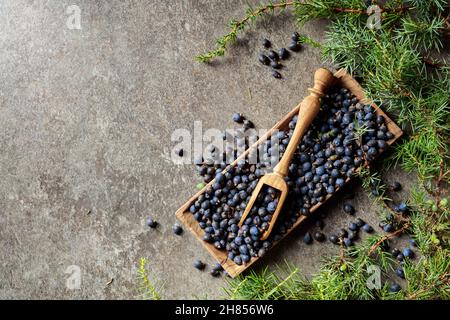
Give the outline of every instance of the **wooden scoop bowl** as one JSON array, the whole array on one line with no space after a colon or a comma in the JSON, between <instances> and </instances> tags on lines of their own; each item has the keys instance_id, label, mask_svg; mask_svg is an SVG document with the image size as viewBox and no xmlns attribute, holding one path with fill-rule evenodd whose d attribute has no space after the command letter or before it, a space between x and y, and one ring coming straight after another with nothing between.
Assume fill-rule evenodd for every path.
<instances>
[{"instance_id":1,"label":"wooden scoop bowl","mask_svg":"<svg viewBox=\"0 0 450 320\"><path fill-rule=\"evenodd\" d=\"M320 99L326 90L333 82L333 75L328 69L320 68L315 72L314 79L314 84L313 88L309 88L310 95L305 98L302 102L299 109L298 119L292 136L282 158L274 168L272 173L267 174L261 177L248 203L239 223L239 227L241 227L251 210L260 192L263 187L271 187L279 191L279 197L277 207L270 220L268 229L262 235L261 240L267 239L271 232L282 208L288 192L288 187L285 178L288 172L290 163L301 139L320 110Z\"/></svg>"}]
</instances>

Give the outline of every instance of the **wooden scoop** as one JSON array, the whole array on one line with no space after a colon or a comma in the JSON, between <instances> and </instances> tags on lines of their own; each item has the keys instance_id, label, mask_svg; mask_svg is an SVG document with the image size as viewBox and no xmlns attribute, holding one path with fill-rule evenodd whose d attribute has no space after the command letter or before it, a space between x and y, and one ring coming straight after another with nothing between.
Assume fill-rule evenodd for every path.
<instances>
[{"instance_id":1,"label":"wooden scoop","mask_svg":"<svg viewBox=\"0 0 450 320\"><path fill-rule=\"evenodd\" d=\"M274 188L280 192L278 203L275 211L272 216L268 229L262 235L261 240L267 239L271 232L274 226L288 193L288 187L284 178L287 175L289 166L293 156L301 139L320 110L320 99L324 94L325 91L334 79L333 75L328 69L320 68L315 72L314 79L314 87L308 89L310 95L303 99L300 105L297 123L292 136L282 158L275 167L272 172L261 177L248 203L239 223L239 227L241 227L251 210L261 190L264 186Z\"/></svg>"}]
</instances>

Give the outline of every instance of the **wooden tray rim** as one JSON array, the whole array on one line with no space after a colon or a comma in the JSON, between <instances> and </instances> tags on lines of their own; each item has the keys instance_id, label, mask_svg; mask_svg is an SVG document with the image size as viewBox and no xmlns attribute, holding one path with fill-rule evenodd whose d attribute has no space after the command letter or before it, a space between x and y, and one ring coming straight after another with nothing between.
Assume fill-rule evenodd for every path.
<instances>
[{"instance_id":1,"label":"wooden tray rim","mask_svg":"<svg viewBox=\"0 0 450 320\"><path fill-rule=\"evenodd\" d=\"M205 192L206 188L214 183L214 179L193 196L183 205L176 211L176 216L183 224L202 244L207 250L223 267L226 272L233 278L234 278L247 269L254 263L260 259L259 257L253 257L247 264L237 265L227 257L226 251L215 248L213 244L203 241L202 238L204 231L199 227L198 223L193 216L188 210L191 205L201 194ZM356 80L343 68L334 73L335 82L348 89L356 96L361 103L366 104L371 104L375 109L377 115L384 115L389 131L393 133L394 137L388 141L388 145L392 144L401 137L403 133L396 123L389 118L375 103L366 97L362 88ZM294 115L298 114L299 104L280 120L232 163L223 170L224 171L231 166L235 166L239 160L245 157L255 148L270 137L274 131L278 129L291 119ZM300 216L294 225L277 241L272 244L270 251L281 241L304 221L309 217L304 216ZM315 211L331 198L334 194L327 196L324 201L313 206L310 210L311 214ZM345 185L352 179L347 178Z\"/></svg>"}]
</instances>

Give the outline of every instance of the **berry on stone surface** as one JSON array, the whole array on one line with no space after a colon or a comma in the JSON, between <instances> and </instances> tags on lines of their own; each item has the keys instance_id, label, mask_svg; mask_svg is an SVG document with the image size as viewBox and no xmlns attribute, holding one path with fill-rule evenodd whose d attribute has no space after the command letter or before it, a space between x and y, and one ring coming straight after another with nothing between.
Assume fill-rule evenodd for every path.
<instances>
[{"instance_id":1,"label":"berry on stone surface","mask_svg":"<svg viewBox=\"0 0 450 320\"><path fill-rule=\"evenodd\" d=\"M282 65L276 61L272 61L270 65L273 69L281 69L282 67Z\"/></svg>"},{"instance_id":2,"label":"berry on stone surface","mask_svg":"<svg viewBox=\"0 0 450 320\"><path fill-rule=\"evenodd\" d=\"M273 50L270 50L268 54L269 58L273 60L278 60L279 58L279 56L277 52Z\"/></svg>"},{"instance_id":3,"label":"berry on stone surface","mask_svg":"<svg viewBox=\"0 0 450 320\"><path fill-rule=\"evenodd\" d=\"M220 271L216 270L214 270L214 269L210 271L211 276L215 277L219 277L221 273Z\"/></svg>"},{"instance_id":4,"label":"berry on stone surface","mask_svg":"<svg viewBox=\"0 0 450 320\"><path fill-rule=\"evenodd\" d=\"M322 232L318 231L317 230L314 234L314 239L319 242L323 242L325 240L325 236Z\"/></svg>"},{"instance_id":5,"label":"berry on stone surface","mask_svg":"<svg viewBox=\"0 0 450 320\"><path fill-rule=\"evenodd\" d=\"M158 223L153 219L151 218L147 218L146 221L146 225L151 228L152 228L152 229L157 227Z\"/></svg>"},{"instance_id":6,"label":"berry on stone surface","mask_svg":"<svg viewBox=\"0 0 450 320\"><path fill-rule=\"evenodd\" d=\"M387 233L390 233L394 231L394 228L392 224L388 223L389 224L385 224L383 227L383 231Z\"/></svg>"},{"instance_id":7,"label":"berry on stone surface","mask_svg":"<svg viewBox=\"0 0 450 320\"><path fill-rule=\"evenodd\" d=\"M343 242L346 247L350 247L354 245L353 244L352 240L348 239L350 238L345 238L344 237Z\"/></svg>"},{"instance_id":8,"label":"berry on stone surface","mask_svg":"<svg viewBox=\"0 0 450 320\"><path fill-rule=\"evenodd\" d=\"M355 210L353 206L349 203L345 203L343 207L344 212L349 214L352 215L355 213Z\"/></svg>"},{"instance_id":9,"label":"berry on stone surface","mask_svg":"<svg viewBox=\"0 0 450 320\"><path fill-rule=\"evenodd\" d=\"M289 49L290 50L294 52L298 52L301 48L301 46L298 42L294 41L290 43L288 47Z\"/></svg>"},{"instance_id":10,"label":"berry on stone surface","mask_svg":"<svg viewBox=\"0 0 450 320\"><path fill-rule=\"evenodd\" d=\"M218 262L216 262L213 266L212 270L221 271L223 271L223 269L222 265Z\"/></svg>"},{"instance_id":11,"label":"berry on stone surface","mask_svg":"<svg viewBox=\"0 0 450 320\"><path fill-rule=\"evenodd\" d=\"M405 248L402 252L403 256L411 259L415 257L414 251L409 248Z\"/></svg>"},{"instance_id":12,"label":"berry on stone surface","mask_svg":"<svg viewBox=\"0 0 450 320\"><path fill-rule=\"evenodd\" d=\"M179 157L183 157L184 153L184 151L181 147L180 149L175 150L175 152Z\"/></svg>"},{"instance_id":13,"label":"berry on stone surface","mask_svg":"<svg viewBox=\"0 0 450 320\"><path fill-rule=\"evenodd\" d=\"M400 267L396 269L395 272L397 276L403 279L405 279L405 275L403 269Z\"/></svg>"},{"instance_id":14,"label":"berry on stone surface","mask_svg":"<svg viewBox=\"0 0 450 320\"><path fill-rule=\"evenodd\" d=\"M181 226L177 223L176 223L172 226L172 230L175 235L181 235L183 232L183 230Z\"/></svg>"},{"instance_id":15,"label":"berry on stone surface","mask_svg":"<svg viewBox=\"0 0 450 320\"><path fill-rule=\"evenodd\" d=\"M259 62L263 64L264 65L268 65L270 64L270 60L266 55L261 53L258 57Z\"/></svg>"},{"instance_id":16,"label":"berry on stone surface","mask_svg":"<svg viewBox=\"0 0 450 320\"><path fill-rule=\"evenodd\" d=\"M357 218L356 222L355 222L358 228L359 228L363 227L366 223L360 218Z\"/></svg>"},{"instance_id":17,"label":"berry on stone surface","mask_svg":"<svg viewBox=\"0 0 450 320\"><path fill-rule=\"evenodd\" d=\"M272 75L274 78L281 79L282 77L280 73L274 70L272 71Z\"/></svg>"},{"instance_id":18,"label":"berry on stone surface","mask_svg":"<svg viewBox=\"0 0 450 320\"><path fill-rule=\"evenodd\" d=\"M285 48L281 48L278 52L280 59L285 60L289 58L289 51Z\"/></svg>"},{"instance_id":19,"label":"berry on stone surface","mask_svg":"<svg viewBox=\"0 0 450 320\"><path fill-rule=\"evenodd\" d=\"M364 224L363 227L362 227L365 232L370 234L371 233L374 231L372 227L373 226L371 226L368 224Z\"/></svg>"},{"instance_id":20,"label":"berry on stone surface","mask_svg":"<svg viewBox=\"0 0 450 320\"><path fill-rule=\"evenodd\" d=\"M348 234L348 239L352 240L350 241L354 241L358 240L358 235L357 231L349 231Z\"/></svg>"},{"instance_id":21,"label":"berry on stone surface","mask_svg":"<svg viewBox=\"0 0 450 320\"><path fill-rule=\"evenodd\" d=\"M203 270L205 268L205 264L200 260L196 259L198 260L195 260L193 264L194 268L198 269L199 270Z\"/></svg>"},{"instance_id":22,"label":"berry on stone surface","mask_svg":"<svg viewBox=\"0 0 450 320\"><path fill-rule=\"evenodd\" d=\"M397 210L395 211L402 213L406 213L408 209L407 205L403 202L399 204L396 208Z\"/></svg>"},{"instance_id":23,"label":"berry on stone surface","mask_svg":"<svg viewBox=\"0 0 450 320\"><path fill-rule=\"evenodd\" d=\"M242 265L242 259L240 255L236 256L235 256L233 260L234 263L238 265Z\"/></svg>"},{"instance_id":24,"label":"berry on stone surface","mask_svg":"<svg viewBox=\"0 0 450 320\"><path fill-rule=\"evenodd\" d=\"M400 285L396 283L392 283L389 290L390 292L395 293L399 292L401 289Z\"/></svg>"},{"instance_id":25,"label":"berry on stone surface","mask_svg":"<svg viewBox=\"0 0 450 320\"><path fill-rule=\"evenodd\" d=\"M306 244L311 244L312 242L312 238L310 233L308 232L306 233L305 234L303 238L303 242Z\"/></svg>"},{"instance_id":26,"label":"berry on stone surface","mask_svg":"<svg viewBox=\"0 0 450 320\"><path fill-rule=\"evenodd\" d=\"M349 229L352 231L357 231L359 228L357 224L355 223L350 223L349 225Z\"/></svg>"},{"instance_id":27,"label":"berry on stone surface","mask_svg":"<svg viewBox=\"0 0 450 320\"><path fill-rule=\"evenodd\" d=\"M244 119L242 115L243 114L238 113L234 113L232 116L232 120L237 123L242 123Z\"/></svg>"},{"instance_id":28,"label":"berry on stone surface","mask_svg":"<svg viewBox=\"0 0 450 320\"><path fill-rule=\"evenodd\" d=\"M265 37L262 41L262 43L263 47L268 48L272 47L271 46L271 44L270 40L269 40L266 38Z\"/></svg>"},{"instance_id":29,"label":"berry on stone surface","mask_svg":"<svg viewBox=\"0 0 450 320\"><path fill-rule=\"evenodd\" d=\"M334 244L338 244L339 242L339 240L338 236L334 235L330 235L329 237L329 241Z\"/></svg>"}]
</instances>

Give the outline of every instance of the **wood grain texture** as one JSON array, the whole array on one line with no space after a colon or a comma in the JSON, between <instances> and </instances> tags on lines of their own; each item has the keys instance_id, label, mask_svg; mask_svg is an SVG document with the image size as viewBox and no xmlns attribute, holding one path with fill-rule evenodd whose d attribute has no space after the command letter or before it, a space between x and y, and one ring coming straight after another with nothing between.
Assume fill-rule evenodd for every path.
<instances>
[{"instance_id":1,"label":"wood grain texture","mask_svg":"<svg viewBox=\"0 0 450 320\"><path fill-rule=\"evenodd\" d=\"M226 250L217 250L213 245L202 240L204 232L199 226L197 222L189 211L189 208L201 194L205 192L206 188L214 183L214 179L192 197L176 211L176 216L184 225L202 244L207 250L223 267L230 276L234 278L255 263L260 258L252 258L247 264L239 266L232 261L228 259ZM386 124L390 132L395 136L387 142L390 145L402 136L403 132L378 106L371 101L367 99L362 88L356 80L351 77L343 68L334 74L335 80L335 85L341 86L349 89L363 104L371 104L375 109L376 114L384 116L386 120ZM235 166L239 160L244 158L268 138L277 130L286 130L292 117L299 113L300 103L279 121L275 124L273 128L260 138L255 144L250 147L231 164L228 166ZM295 224L286 233L279 241L273 243L271 250L308 217L300 216ZM321 205L330 199L334 195L328 195L323 203L319 203L310 209L311 213L315 212ZM346 182L347 184L350 179L347 179Z\"/></svg>"}]
</instances>

